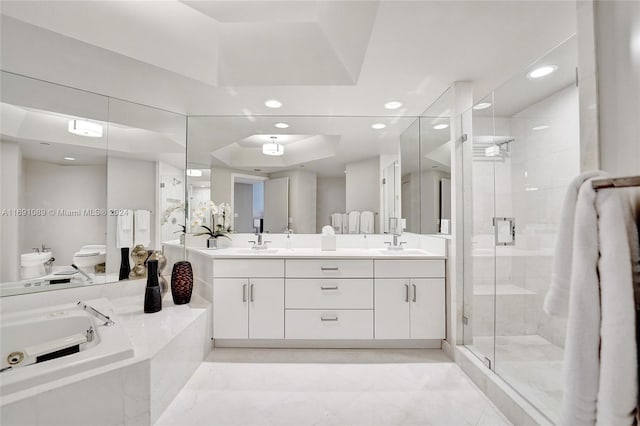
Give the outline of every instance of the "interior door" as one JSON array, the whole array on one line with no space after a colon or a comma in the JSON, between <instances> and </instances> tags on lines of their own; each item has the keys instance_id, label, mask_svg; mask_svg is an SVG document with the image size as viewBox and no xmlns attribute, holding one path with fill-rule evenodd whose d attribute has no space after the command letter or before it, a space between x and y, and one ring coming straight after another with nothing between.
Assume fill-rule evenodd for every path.
<instances>
[{"instance_id":1,"label":"interior door","mask_svg":"<svg viewBox=\"0 0 640 426\"><path fill-rule=\"evenodd\" d=\"M216 278L213 287L213 338L230 338L228 339L240 338L244 339L248 338L248 302L249 280L241 278L229 279Z\"/></svg>"},{"instance_id":2,"label":"interior door","mask_svg":"<svg viewBox=\"0 0 640 426\"><path fill-rule=\"evenodd\" d=\"M375 339L410 339L410 279L375 279Z\"/></svg>"},{"instance_id":3,"label":"interior door","mask_svg":"<svg viewBox=\"0 0 640 426\"><path fill-rule=\"evenodd\" d=\"M446 337L445 324L445 284L444 279L440 278L434 279L425 278L423 279L411 279L410 300L411 304L410 315L411 332L410 335L411 339L443 339Z\"/></svg>"},{"instance_id":4,"label":"interior door","mask_svg":"<svg viewBox=\"0 0 640 426\"><path fill-rule=\"evenodd\" d=\"M284 278L251 278L249 285L249 338L254 339L284 339Z\"/></svg>"},{"instance_id":5,"label":"interior door","mask_svg":"<svg viewBox=\"0 0 640 426\"><path fill-rule=\"evenodd\" d=\"M288 177L271 179L266 180L264 184L264 232L277 233L282 233L288 228L289 208L288 204L289 196L289 181Z\"/></svg>"}]
</instances>

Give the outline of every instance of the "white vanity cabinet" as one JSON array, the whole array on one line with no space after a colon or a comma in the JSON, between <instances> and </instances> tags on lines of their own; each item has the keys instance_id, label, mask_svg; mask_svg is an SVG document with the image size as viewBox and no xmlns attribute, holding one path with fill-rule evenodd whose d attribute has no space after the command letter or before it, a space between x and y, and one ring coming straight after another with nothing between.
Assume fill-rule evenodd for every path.
<instances>
[{"instance_id":1,"label":"white vanity cabinet","mask_svg":"<svg viewBox=\"0 0 640 426\"><path fill-rule=\"evenodd\" d=\"M213 261L213 337L220 339L284 339L284 263L282 259L277 260L217 259Z\"/></svg>"},{"instance_id":2,"label":"white vanity cabinet","mask_svg":"<svg viewBox=\"0 0 640 426\"><path fill-rule=\"evenodd\" d=\"M445 267L444 260L375 260L375 339L445 339Z\"/></svg>"}]
</instances>

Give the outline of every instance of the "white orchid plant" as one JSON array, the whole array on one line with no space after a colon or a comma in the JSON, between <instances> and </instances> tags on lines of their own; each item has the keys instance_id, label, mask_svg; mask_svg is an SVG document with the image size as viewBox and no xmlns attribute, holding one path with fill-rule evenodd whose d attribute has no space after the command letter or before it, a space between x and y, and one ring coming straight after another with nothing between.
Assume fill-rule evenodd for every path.
<instances>
[{"instance_id":1,"label":"white orchid plant","mask_svg":"<svg viewBox=\"0 0 640 426\"><path fill-rule=\"evenodd\" d=\"M221 203L217 206L212 200L198 204L200 205L192 210L191 229L199 227L205 230L195 234L196 236L207 235L211 238L225 237L228 238L227 233L231 232L231 206L227 203ZM206 219L210 218L210 222Z\"/></svg>"},{"instance_id":2,"label":"white orchid plant","mask_svg":"<svg viewBox=\"0 0 640 426\"><path fill-rule=\"evenodd\" d=\"M163 225L167 224L173 213L182 212L184 211L185 207L184 203L177 203L168 207L164 210L160 219L160 224Z\"/></svg>"}]
</instances>

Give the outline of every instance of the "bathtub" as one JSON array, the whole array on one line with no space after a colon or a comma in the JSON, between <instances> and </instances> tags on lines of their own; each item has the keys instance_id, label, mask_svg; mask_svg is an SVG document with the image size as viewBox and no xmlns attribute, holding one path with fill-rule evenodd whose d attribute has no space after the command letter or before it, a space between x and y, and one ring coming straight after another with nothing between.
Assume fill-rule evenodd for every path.
<instances>
[{"instance_id":1,"label":"bathtub","mask_svg":"<svg viewBox=\"0 0 640 426\"><path fill-rule=\"evenodd\" d=\"M6 396L77 374L86 373L98 368L133 357L134 353L132 345L121 322L114 318L115 324L108 327L101 321L72 303L22 312L2 315L0 335L0 345L1 367L4 371L0 372L0 396ZM112 316L113 309L108 299L93 299L85 302L107 315ZM67 349L59 351L62 346L72 346L74 353ZM34 354L40 354L39 363L29 363L36 360ZM53 353L57 353L57 357L50 359Z\"/></svg>"}]
</instances>

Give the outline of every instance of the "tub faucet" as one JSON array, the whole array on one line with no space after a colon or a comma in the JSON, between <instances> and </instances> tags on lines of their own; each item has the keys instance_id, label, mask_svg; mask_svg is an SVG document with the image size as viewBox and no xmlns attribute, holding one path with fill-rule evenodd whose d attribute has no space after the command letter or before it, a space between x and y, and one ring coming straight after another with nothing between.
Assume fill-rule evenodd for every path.
<instances>
[{"instance_id":1,"label":"tub faucet","mask_svg":"<svg viewBox=\"0 0 640 426\"><path fill-rule=\"evenodd\" d=\"M77 306L88 312L102 321L104 321L104 326L111 326L115 324L115 322L114 321L110 319L110 317L102 313L91 306L84 303L84 302L80 301L78 303L77 301Z\"/></svg>"}]
</instances>

